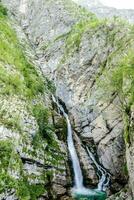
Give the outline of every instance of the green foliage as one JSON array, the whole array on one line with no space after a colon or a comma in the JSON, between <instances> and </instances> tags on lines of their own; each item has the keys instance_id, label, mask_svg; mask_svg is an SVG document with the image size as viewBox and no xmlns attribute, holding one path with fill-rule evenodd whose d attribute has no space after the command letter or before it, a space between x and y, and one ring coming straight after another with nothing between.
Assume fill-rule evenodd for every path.
<instances>
[{"instance_id":1,"label":"green foliage","mask_svg":"<svg viewBox=\"0 0 134 200\"><path fill-rule=\"evenodd\" d=\"M22 172L22 161L16 151L15 153L14 147L11 141L10 140L0 141L0 156L1 160L0 165L0 194L8 189L13 189L13 187L16 191L16 193L20 200L31 200L29 199L36 200L42 194L46 191L45 190L44 185L38 184L29 184L27 178ZM9 169L16 171L16 170L20 172L21 176L21 178L19 179L12 178L8 172Z\"/></svg>"},{"instance_id":2,"label":"green foliage","mask_svg":"<svg viewBox=\"0 0 134 200\"><path fill-rule=\"evenodd\" d=\"M55 138L53 138L54 128L49 122L48 120L51 114L48 109L43 106L44 105L38 104L34 106L33 109L33 114L37 121L39 126L39 133L43 138L47 140L47 143L51 146L58 148L58 145L56 141L55 142Z\"/></svg>"},{"instance_id":3,"label":"green foliage","mask_svg":"<svg viewBox=\"0 0 134 200\"><path fill-rule=\"evenodd\" d=\"M7 10L0 2L0 17L8 16L7 15Z\"/></svg>"},{"instance_id":4,"label":"green foliage","mask_svg":"<svg viewBox=\"0 0 134 200\"><path fill-rule=\"evenodd\" d=\"M0 165L0 169L3 168L4 168L5 172L7 169L10 161L10 157L12 152L12 143L11 142L7 140L8 141L4 141L0 142L0 156L1 160Z\"/></svg>"},{"instance_id":5,"label":"green foliage","mask_svg":"<svg viewBox=\"0 0 134 200\"><path fill-rule=\"evenodd\" d=\"M26 178L22 179L24 180L18 181L17 190L17 196L18 196L20 200L37 200L37 198L39 198L43 193L44 195L45 191L44 185L38 184L31 184L31 185L27 182Z\"/></svg>"},{"instance_id":6,"label":"green foliage","mask_svg":"<svg viewBox=\"0 0 134 200\"><path fill-rule=\"evenodd\" d=\"M16 94L14 93L18 94L23 93L24 90L25 92L25 85L24 85L22 77L17 73L15 71L11 76L11 73L2 66L0 64L0 79L1 89L0 93L3 94L8 94L6 95L12 94Z\"/></svg>"},{"instance_id":7,"label":"green foliage","mask_svg":"<svg viewBox=\"0 0 134 200\"><path fill-rule=\"evenodd\" d=\"M134 67L133 69L134 63L134 58L133 51L131 51L118 62L116 67L114 68L109 69L105 71L103 77L104 79L99 82L102 87L103 87L104 91L111 94L113 93L117 93L123 106L125 106L124 108L126 111L126 105L129 109L131 104L132 106L134 99ZM124 104L126 98L127 96L127 104Z\"/></svg>"},{"instance_id":8,"label":"green foliage","mask_svg":"<svg viewBox=\"0 0 134 200\"><path fill-rule=\"evenodd\" d=\"M14 183L13 177L12 179L8 173L7 173L9 165L10 165L10 159L12 155L13 150L13 146L11 142L12 141L6 140L5 141L1 141L0 144L0 193L4 192L6 189L10 189L14 187L15 185L15 181Z\"/></svg>"},{"instance_id":9,"label":"green foliage","mask_svg":"<svg viewBox=\"0 0 134 200\"><path fill-rule=\"evenodd\" d=\"M123 169L122 167L123 173L124 174L127 176L128 176L128 171L127 164L124 164Z\"/></svg>"},{"instance_id":10,"label":"green foliage","mask_svg":"<svg viewBox=\"0 0 134 200\"><path fill-rule=\"evenodd\" d=\"M78 50L81 40L83 33L87 31L87 30L91 28L92 29L96 28L100 23L100 21L95 17L91 18L88 19L84 20L83 20L79 22L72 27L71 31L68 35L65 42L66 48L66 52L68 55L71 50L72 52L72 53L77 50Z\"/></svg>"},{"instance_id":11,"label":"green foliage","mask_svg":"<svg viewBox=\"0 0 134 200\"><path fill-rule=\"evenodd\" d=\"M16 35L14 31L10 26L8 20L5 18L0 18L0 30L2 30L0 34L0 41L1 39L0 46L0 56L1 66L3 66L0 70L0 83L3 83L3 87L1 93L8 94L12 93L13 94L20 94L29 98L31 98L36 95L43 92L44 90L44 83L41 76L40 78L34 66L26 59L17 39ZM5 65L9 65L16 69L18 73L14 73L10 74L10 71L4 69Z\"/></svg>"},{"instance_id":12,"label":"green foliage","mask_svg":"<svg viewBox=\"0 0 134 200\"><path fill-rule=\"evenodd\" d=\"M89 30L95 31L97 27L98 28L101 24L104 24L104 21L102 20L98 20L96 16L94 15L89 15L88 17L79 21L79 22L72 26L71 31L65 35L64 33L63 37L65 40L65 52L61 61L61 63L64 63L68 57L73 55L73 54L79 50L80 45L82 37L85 32ZM60 38L59 36L57 39Z\"/></svg>"},{"instance_id":13,"label":"green foliage","mask_svg":"<svg viewBox=\"0 0 134 200\"><path fill-rule=\"evenodd\" d=\"M126 55L122 57L122 59L118 61L117 66L113 68L112 67L104 72L103 75L99 81L100 86L103 90L103 96L106 100L110 101L113 96L118 96L123 114L124 122L124 138L126 143L130 143L130 109L134 102L134 57L133 50L129 50L127 54Z\"/></svg>"},{"instance_id":14,"label":"green foliage","mask_svg":"<svg viewBox=\"0 0 134 200\"><path fill-rule=\"evenodd\" d=\"M23 150L29 155L34 157L39 156L39 151L45 152L44 158L45 164L53 165L58 166L59 161L64 160L63 156L62 156L57 153L59 151L59 146L54 136L54 128L49 121L50 117L50 109L45 107L42 103L41 99L44 93L44 81L42 77L38 75L37 71L33 65L26 57L23 52L16 35L14 30L10 27L10 22L6 16L7 12L5 8L0 5L0 94L2 101L10 96L16 97L25 102L25 108L27 112L31 114L35 117L39 127L39 131L33 139L30 151L27 147L26 140L27 138L23 134L20 123L20 117L14 113L18 113L20 107L20 112L24 111L23 110L23 105L21 108L21 104L14 108L19 108L12 113L11 113L5 105L0 109L0 124L1 124L10 129L19 131L21 139L24 143ZM23 164L19 154L16 150L15 141L10 140L2 141L0 143L0 193L6 192L11 189L14 189L17 196L19 200L37 200L40 196L46 192L44 186L47 181L47 173L51 173L44 170L38 177L34 174L28 174L23 168ZM45 81L49 91L54 92L55 88L53 84L47 78ZM29 177L32 181L39 177L39 181L44 181L44 184L30 184ZM36 105L33 105L34 101L33 100L40 102ZM10 106L10 102L7 101L7 105ZM15 177L11 175L15 173ZM53 172L51 172L52 177Z\"/></svg>"},{"instance_id":15,"label":"green foliage","mask_svg":"<svg viewBox=\"0 0 134 200\"><path fill-rule=\"evenodd\" d=\"M34 106L33 109L33 114L35 117L37 121L39 126L39 130L42 136L44 136L48 127L48 123L49 113L48 109L43 106L44 105L38 104Z\"/></svg>"},{"instance_id":16,"label":"green foliage","mask_svg":"<svg viewBox=\"0 0 134 200\"><path fill-rule=\"evenodd\" d=\"M20 132L21 132L20 119L18 115L13 115L9 117L10 116L6 117L5 117L7 113L7 110L4 109L0 111L0 124L2 124L7 128L19 131Z\"/></svg>"},{"instance_id":17,"label":"green foliage","mask_svg":"<svg viewBox=\"0 0 134 200\"><path fill-rule=\"evenodd\" d=\"M124 139L126 144L130 144L131 143L130 136L131 132L130 134L130 117L128 112L127 114L124 110L123 115L124 129Z\"/></svg>"},{"instance_id":18,"label":"green foliage","mask_svg":"<svg viewBox=\"0 0 134 200\"><path fill-rule=\"evenodd\" d=\"M63 118L61 118L58 120L57 121L55 124L55 128L57 131L57 135L60 140L65 141L66 141L67 131L67 127L66 120Z\"/></svg>"},{"instance_id":19,"label":"green foliage","mask_svg":"<svg viewBox=\"0 0 134 200\"><path fill-rule=\"evenodd\" d=\"M54 83L46 77L46 81L48 90L52 92L53 93L55 93L56 88L55 87Z\"/></svg>"},{"instance_id":20,"label":"green foliage","mask_svg":"<svg viewBox=\"0 0 134 200\"><path fill-rule=\"evenodd\" d=\"M29 190L31 195L31 199L34 200L35 200L39 197L41 197L39 196L45 193L45 190L44 185L39 184L37 185L32 184L34 185L29 185Z\"/></svg>"}]
</instances>

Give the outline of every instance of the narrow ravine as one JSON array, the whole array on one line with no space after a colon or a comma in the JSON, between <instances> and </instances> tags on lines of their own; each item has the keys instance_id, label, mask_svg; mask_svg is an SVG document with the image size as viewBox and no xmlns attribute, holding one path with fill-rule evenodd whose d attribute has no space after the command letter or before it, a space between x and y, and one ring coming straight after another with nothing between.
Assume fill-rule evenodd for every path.
<instances>
[{"instance_id":1,"label":"narrow ravine","mask_svg":"<svg viewBox=\"0 0 134 200\"><path fill-rule=\"evenodd\" d=\"M80 165L79 159L76 151L73 139L73 131L71 125L71 123L67 114L62 106L56 98L52 95L52 99L53 101L57 106L60 112L62 113L66 120L67 124L67 141L68 149L70 156L73 168L74 176L74 185L72 189L72 196L76 199L81 199L98 200L102 200L106 199L106 194L104 191L109 182L109 177L107 180L107 174L105 170L100 166L98 164L92 154L87 147L87 151L89 155L93 161L97 168L101 173L100 179L98 184L98 188L93 190L86 188L83 183L83 178L82 171Z\"/></svg>"}]
</instances>

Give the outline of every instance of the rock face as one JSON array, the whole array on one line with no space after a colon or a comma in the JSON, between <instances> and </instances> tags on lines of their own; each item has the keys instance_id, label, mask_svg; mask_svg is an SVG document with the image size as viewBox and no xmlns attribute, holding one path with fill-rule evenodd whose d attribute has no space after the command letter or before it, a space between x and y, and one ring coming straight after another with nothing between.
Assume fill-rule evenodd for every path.
<instances>
[{"instance_id":1,"label":"rock face","mask_svg":"<svg viewBox=\"0 0 134 200\"><path fill-rule=\"evenodd\" d=\"M113 16L120 17L124 18L126 21L126 19L131 23L133 23L134 21L134 10L130 9L118 9L110 7L105 6L98 0L91 0L90 2L87 0L73 0L73 1L78 3L78 4L83 6L85 7L97 15L98 17L103 18L112 18Z\"/></svg>"},{"instance_id":2,"label":"rock face","mask_svg":"<svg viewBox=\"0 0 134 200\"><path fill-rule=\"evenodd\" d=\"M55 126L58 120L62 120L62 117L55 112L53 110L50 97L51 93L50 84L46 80L39 72L38 66L34 66L34 62L28 59L23 50L23 44L20 44L16 36L15 32L11 27L11 21L8 20L5 9L0 5L0 28L2 33L0 36L1 43L0 56L0 132L0 199L12 200L49 199L53 198L54 199L65 195L67 182L67 172L66 168L67 160L66 144L56 136L59 134L63 134L62 130L63 126L62 123L60 129ZM53 187L50 192L49 186ZM25 40L23 33L22 40Z\"/></svg>"},{"instance_id":3,"label":"rock face","mask_svg":"<svg viewBox=\"0 0 134 200\"><path fill-rule=\"evenodd\" d=\"M133 131L134 123L134 108L132 105L131 109L131 113L130 124L130 138L131 142L128 146L127 144L126 153L127 161L128 171L130 178L130 184L132 189L133 195L134 193L134 185L133 187L134 183L134 174L133 170L134 164L134 141L133 143L134 139Z\"/></svg>"},{"instance_id":4,"label":"rock face","mask_svg":"<svg viewBox=\"0 0 134 200\"><path fill-rule=\"evenodd\" d=\"M55 82L56 90L56 95L65 103L72 121L76 146L82 167L85 172L85 177L87 185L96 186L98 181L97 180L96 173L92 162L84 148L84 145L91 147L98 157L99 161L111 175L111 193L119 192L128 182L128 174L124 172L126 165L126 158L128 165L128 171L130 179L130 188L134 193L133 174L133 139L131 146L126 147L123 136L124 128L122 116L120 109L120 100L118 96L114 94L109 94L114 97L109 101L109 95L106 99L102 96L105 92L101 86L101 82L104 78L106 70L110 70L112 68L116 68L123 55L127 54L133 42L132 38L133 32L130 26L117 19L109 21L99 20L92 14L80 7L69 1L58 0L56 2L52 0L48 1L41 0L37 1L15 1L3 0L3 3L14 13L22 27L30 42L35 54L35 62L39 64L42 72ZM63 164L64 168L63 179L57 175L55 184L55 180L52 187L57 196L66 193L64 185L65 176L65 159ZM31 137L35 134L35 131L38 126L35 120L34 126L35 130L29 130ZM31 173L40 173L41 169L34 166ZM24 169L31 172L31 166L26 163ZM129 194L128 197L121 197L129 200ZM132 120L133 122L133 113Z\"/></svg>"}]
</instances>

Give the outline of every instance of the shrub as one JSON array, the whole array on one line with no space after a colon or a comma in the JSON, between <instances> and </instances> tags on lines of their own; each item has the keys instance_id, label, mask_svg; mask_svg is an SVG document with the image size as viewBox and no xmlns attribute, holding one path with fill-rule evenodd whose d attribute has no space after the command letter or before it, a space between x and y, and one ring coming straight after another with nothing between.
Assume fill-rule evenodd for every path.
<instances>
[{"instance_id":1,"label":"shrub","mask_svg":"<svg viewBox=\"0 0 134 200\"><path fill-rule=\"evenodd\" d=\"M0 17L6 16L7 14L7 10L0 2Z\"/></svg>"}]
</instances>

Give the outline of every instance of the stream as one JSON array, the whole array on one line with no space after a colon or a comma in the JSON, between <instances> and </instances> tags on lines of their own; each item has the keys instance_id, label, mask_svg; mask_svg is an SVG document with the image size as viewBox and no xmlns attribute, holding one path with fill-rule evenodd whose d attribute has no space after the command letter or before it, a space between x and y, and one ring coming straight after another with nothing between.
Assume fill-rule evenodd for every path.
<instances>
[{"instance_id":1,"label":"stream","mask_svg":"<svg viewBox=\"0 0 134 200\"><path fill-rule=\"evenodd\" d=\"M108 186L110 178L110 176L103 167L100 166L96 161L94 156L90 151L88 147L86 147L87 152L89 156L92 160L98 171L99 175L99 180L98 187L95 189L89 189L84 186L83 182L83 178L82 171L80 165L79 159L76 151L73 139L73 132L70 120L69 119L68 115L65 111L63 107L59 102L53 95L52 98L53 102L57 105L57 107L61 113L62 113L66 120L67 126L67 141L68 149L70 156L70 157L72 164L74 175L74 185L72 189L72 197L73 195L74 199L83 200L81 199L88 200L104 200L106 199L106 195L105 191L107 186Z\"/></svg>"}]
</instances>

